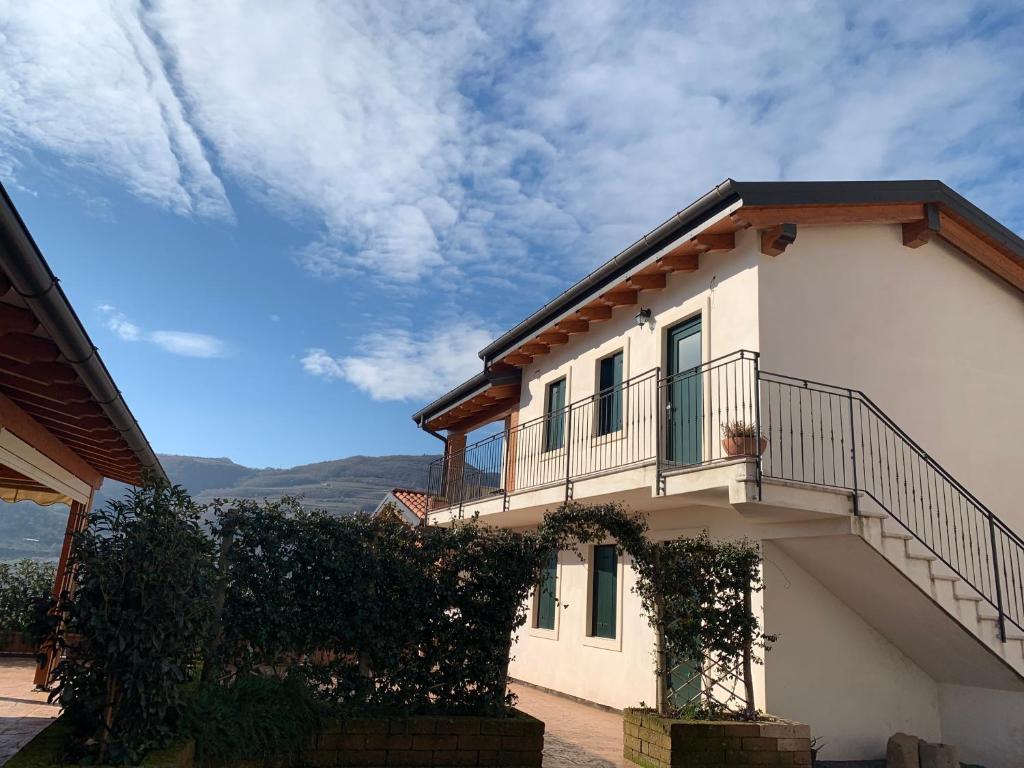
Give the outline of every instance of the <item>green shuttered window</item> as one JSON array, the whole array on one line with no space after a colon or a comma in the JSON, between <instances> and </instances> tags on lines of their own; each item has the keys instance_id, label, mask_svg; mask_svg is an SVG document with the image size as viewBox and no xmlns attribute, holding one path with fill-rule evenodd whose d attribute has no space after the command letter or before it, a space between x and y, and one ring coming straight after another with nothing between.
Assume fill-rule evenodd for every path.
<instances>
[{"instance_id":1,"label":"green shuttered window","mask_svg":"<svg viewBox=\"0 0 1024 768\"><path fill-rule=\"evenodd\" d=\"M593 554L592 617L591 636L614 639L616 635L617 565L617 553L615 545L602 545L594 547Z\"/></svg>"},{"instance_id":2,"label":"green shuttered window","mask_svg":"<svg viewBox=\"0 0 1024 768\"><path fill-rule=\"evenodd\" d=\"M599 385L597 431L597 435L605 435L618 431L622 428L622 393L623 371L623 353L619 352L601 360L599 364Z\"/></svg>"},{"instance_id":3,"label":"green shuttered window","mask_svg":"<svg viewBox=\"0 0 1024 768\"><path fill-rule=\"evenodd\" d=\"M544 569L540 583L538 587L537 604L535 624L536 628L551 630L555 628L556 597L558 552L552 552L549 557Z\"/></svg>"},{"instance_id":4,"label":"green shuttered window","mask_svg":"<svg viewBox=\"0 0 1024 768\"><path fill-rule=\"evenodd\" d=\"M564 432L566 388L566 379L563 378L548 385L547 390L546 416L544 442L546 451L561 449L564 444Z\"/></svg>"}]
</instances>

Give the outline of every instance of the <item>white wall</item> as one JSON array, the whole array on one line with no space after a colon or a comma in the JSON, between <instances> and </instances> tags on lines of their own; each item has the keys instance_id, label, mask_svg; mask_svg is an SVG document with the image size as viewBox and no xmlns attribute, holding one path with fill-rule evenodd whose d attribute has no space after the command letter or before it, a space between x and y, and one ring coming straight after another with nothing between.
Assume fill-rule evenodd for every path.
<instances>
[{"instance_id":1,"label":"white wall","mask_svg":"<svg viewBox=\"0 0 1024 768\"><path fill-rule=\"evenodd\" d=\"M1019 768L1024 762L1024 707L1019 693L946 684L939 687L939 696L943 741L959 747L962 762L983 765L987 768Z\"/></svg>"},{"instance_id":2,"label":"white wall","mask_svg":"<svg viewBox=\"0 0 1024 768\"><path fill-rule=\"evenodd\" d=\"M902 245L900 226L800 228L796 242L778 257L760 257L760 345L763 369L863 390L887 414L983 502L1020 532L1024 531L1024 509L1014 477L1022 454L1024 421L1024 301L1021 294L941 240L913 250Z\"/></svg>"},{"instance_id":3,"label":"white wall","mask_svg":"<svg viewBox=\"0 0 1024 768\"><path fill-rule=\"evenodd\" d=\"M655 703L656 690L653 666L654 635L641 611L638 597L631 592L636 579L627 554L619 558L619 623L616 641L587 637L589 619L588 590L588 565L571 552L560 552L557 589L561 605L557 606L555 631L533 629L534 609L531 601L527 625L520 630L509 672L512 677L603 705L618 708L638 705L642 700L651 706Z\"/></svg>"},{"instance_id":4,"label":"white wall","mask_svg":"<svg viewBox=\"0 0 1024 768\"><path fill-rule=\"evenodd\" d=\"M765 542L765 581L764 604L766 631L780 635L778 641L766 658L767 712L806 723L824 746L820 756L824 760L884 759L888 736L901 730L931 741L941 741L939 686L935 681L771 542Z\"/></svg>"},{"instance_id":5,"label":"white wall","mask_svg":"<svg viewBox=\"0 0 1024 768\"><path fill-rule=\"evenodd\" d=\"M597 360L619 349L624 351L624 378L630 378L665 364L665 332L673 324L698 314L702 315L703 359L708 360L743 348L757 349L757 254L752 233L742 233L734 251L703 255L696 273L676 272L669 275L665 289L640 292L639 306L616 308L610 320L591 323L589 332L570 336L568 344L551 347L551 353L534 358L533 363L523 368L523 389L520 406L520 423L544 414L545 385L564 376L568 378L567 404L597 392ZM640 305L651 309L653 323L643 328L637 328L634 317Z\"/></svg>"}]
</instances>

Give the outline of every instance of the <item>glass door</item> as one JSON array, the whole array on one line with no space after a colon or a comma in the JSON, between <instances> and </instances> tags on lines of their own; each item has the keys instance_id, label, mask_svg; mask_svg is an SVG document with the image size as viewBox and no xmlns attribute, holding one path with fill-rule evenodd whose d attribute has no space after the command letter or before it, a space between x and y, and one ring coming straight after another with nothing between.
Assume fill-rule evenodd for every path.
<instances>
[{"instance_id":1,"label":"glass door","mask_svg":"<svg viewBox=\"0 0 1024 768\"><path fill-rule=\"evenodd\" d=\"M669 462L682 465L700 464L702 455L702 375L700 370L701 360L701 318L698 316L668 329L668 367L666 451L666 457Z\"/></svg>"}]
</instances>

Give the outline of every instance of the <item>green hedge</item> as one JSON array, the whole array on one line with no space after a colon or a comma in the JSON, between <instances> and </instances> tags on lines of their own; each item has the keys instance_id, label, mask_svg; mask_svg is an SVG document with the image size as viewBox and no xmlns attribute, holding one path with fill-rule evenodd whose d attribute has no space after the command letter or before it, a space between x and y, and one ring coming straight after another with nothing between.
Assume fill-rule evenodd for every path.
<instances>
[{"instance_id":1,"label":"green hedge","mask_svg":"<svg viewBox=\"0 0 1024 768\"><path fill-rule=\"evenodd\" d=\"M29 633L36 640L45 624L45 618L50 605L56 570L55 564L23 559L12 563L0 563L0 633L15 632Z\"/></svg>"}]
</instances>

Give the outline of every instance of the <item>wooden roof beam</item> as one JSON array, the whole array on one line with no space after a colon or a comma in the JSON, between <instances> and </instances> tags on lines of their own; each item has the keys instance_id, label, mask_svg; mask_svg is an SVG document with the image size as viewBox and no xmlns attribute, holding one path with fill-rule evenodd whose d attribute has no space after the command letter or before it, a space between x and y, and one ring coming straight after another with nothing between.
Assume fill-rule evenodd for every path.
<instances>
[{"instance_id":1,"label":"wooden roof beam","mask_svg":"<svg viewBox=\"0 0 1024 768\"><path fill-rule=\"evenodd\" d=\"M73 384L62 384L44 385L31 380L14 377L9 377L0 384L5 389L35 395L52 401L59 404L70 403L89 403L93 401L92 395L84 386Z\"/></svg>"},{"instance_id":2,"label":"wooden roof beam","mask_svg":"<svg viewBox=\"0 0 1024 768\"><path fill-rule=\"evenodd\" d=\"M589 321L598 321L607 320L612 317L612 307L605 304L593 304L582 307L578 313L585 319Z\"/></svg>"},{"instance_id":3,"label":"wooden roof beam","mask_svg":"<svg viewBox=\"0 0 1024 768\"><path fill-rule=\"evenodd\" d=\"M931 240L934 235L941 233L940 213L937 205L931 203L924 205L924 219L902 224L902 237L904 246L912 248L918 248Z\"/></svg>"},{"instance_id":4,"label":"wooden roof beam","mask_svg":"<svg viewBox=\"0 0 1024 768\"><path fill-rule=\"evenodd\" d=\"M553 345L559 345L567 343L569 339L568 333L556 330L550 330L541 333L538 335L537 340L542 343L550 346Z\"/></svg>"},{"instance_id":5,"label":"wooden roof beam","mask_svg":"<svg viewBox=\"0 0 1024 768\"><path fill-rule=\"evenodd\" d=\"M629 279L629 283L635 288L639 290L654 290L666 288L666 275L662 272L644 273L634 275Z\"/></svg>"},{"instance_id":6,"label":"wooden roof beam","mask_svg":"<svg viewBox=\"0 0 1024 768\"><path fill-rule=\"evenodd\" d=\"M32 334L39 325L38 320L30 311L4 303L0 303L0 334L17 333Z\"/></svg>"},{"instance_id":7,"label":"wooden roof beam","mask_svg":"<svg viewBox=\"0 0 1024 768\"><path fill-rule=\"evenodd\" d=\"M7 374L32 381L41 384L72 384L79 380L77 375L73 368L63 363L52 363L38 362L30 364L21 363L5 358L0 357L0 373Z\"/></svg>"},{"instance_id":8,"label":"wooden roof beam","mask_svg":"<svg viewBox=\"0 0 1024 768\"><path fill-rule=\"evenodd\" d=\"M735 224L760 229L769 228L786 222L804 226L820 226L862 224L904 224L924 218L924 202L909 203L783 206L744 207L730 216Z\"/></svg>"},{"instance_id":9,"label":"wooden roof beam","mask_svg":"<svg viewBox=\"0 0 1024 768\"><path fill-rule=\"evenodd\" d=\"M586 333L589 329L589 321L582 318L566 318L557 323L556 328L561 331L571 334Z\"/></svg>"},{"instance_id":10,"label":"wooden roof beam","mask_svg":"<svg viewBox=\"0 0 1024 768\"><path fill-rule=\"evenodd\" d=\"M40 362L55 362L61 354L55 344L48 339L22 333L7 333L0 336L0 355L25 364Z\"/></svg>"},{"instance_id":11,"label":"wooden roof beam","mask_svg":"<svg viewBox=\"0 0 1024 768\"><path fill-rule=\"evenodd\" d=\"M940 210L940 223L939 234L947 242L975 259L988 269L1020 290L1024 292L1024 263L1011 256L989 241L980 237L965 225L945 212Z\"/></svg>"},{"instance_id":12,"label":"wooden roof beam","mask_svg":"<svg viewBox=\"0 0 1024 768\"><path fill-rule=\"evenodd\" d=\"M772 257L779 256L795 241L797 234L797 225L793 223L784 223L761 231L761 252Z\"/></svg>"},{"instance_id":13,"label":"wooden roof beam","mask_svg":"<svg viewBox=\"0 0 1024 768\"><path fill-rule=\"evenodd\" d=\"M521 366L530 364L533 359L531 356L518 352L514 352L504 356L503 361L508 364L515 366Z\"/></svg>"},{"instance_id":14,"label":"wooden roof beam","mask_svg":"<svg viewBox=\"0 0 1024 768\"><path fill-rule=\"evenodd\" d=\"M536 341L532 341L521 345L518 351L523 354L532 357L547 354L550 350L548 345Z\"/></svg>"},{"instance_id":15,"label":"wooden roof beam","mask_svg":"<svg viewBox=\"0 0 1024 768\"><path fill-rule=\"evenodd\" d=\"M664 267L674 271L682 271L691 272L699 270L699 253L676 252L668 254L661 259L659 263Z\"/></svg>"},{"instance_id":16,"label":"wooden roof beam","mask_svg":"<svg viewBox=\"0 0 1024 768\"><path fill-rule=\"evenodd\" d=\"M631 306L638 303L638 294L637 290L627 288L618 287L604 294L600 299L611 307L626 306Z\"/></svg>"},{"instance_id":17,"label":"wooden roof beam","mask_svg":"<svg viewBox=\"0 0 1024 768\"><path fill-rule=\"evenodd\" d=\"M720 252L733 250L735 247L735 233L714 234L708 233L702 233L693 238L696 249L701 252Z\"/></svg>"}]
</instances>

